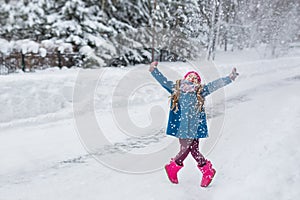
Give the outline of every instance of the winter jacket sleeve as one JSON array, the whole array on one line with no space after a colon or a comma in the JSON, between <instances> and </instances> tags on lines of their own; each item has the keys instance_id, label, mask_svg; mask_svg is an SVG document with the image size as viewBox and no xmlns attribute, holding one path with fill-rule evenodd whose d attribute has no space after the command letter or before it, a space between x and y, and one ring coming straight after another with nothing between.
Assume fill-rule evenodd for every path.
<instances>
[{"instance_id":1,"label":"winter jacket sleeve","mask_svg":"<svg viewBox=\"0 0 300 200\"><path fill-rule=\"evenodd\" d=\"M202 96L204 97L223 87L227 85L233 81L228 77L230 76L225 76L227 77L220 78L209 83L205 85L202 92L201 93Z\"/></svg>"},{"instance_id":2,"label":"winter jacket sleeve","mask_svg":"<svg viewBox=\"0 0 300 200\"><path fill-rule=\"evenodd\" d=\"M172 93L172 90L174 86L174 83L172 81L168 81L166 77L156 68L151 72L152 75L162 86L163 87L170 93Z\"/></svg>"}]
</instances>

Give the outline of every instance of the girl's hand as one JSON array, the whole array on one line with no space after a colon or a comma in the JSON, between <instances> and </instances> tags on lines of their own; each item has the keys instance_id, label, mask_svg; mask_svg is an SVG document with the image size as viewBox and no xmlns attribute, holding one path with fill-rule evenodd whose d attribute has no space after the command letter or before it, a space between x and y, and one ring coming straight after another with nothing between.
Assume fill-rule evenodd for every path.
<instances>
[{"instance_id":1,"label":"girl's hand","mask_svg":"<svg viewBox=\"0 0 300 200\"><path fill-rule=\"evenodd\" d=\"M149 71L151 72L157 67L158 63L159 62L155 61L151 63L150 66Z\"/></svg>"},{"instance_id":2,"label":"girl's hand","mask_svg":"<svg viewBox=\"0 0 300 200\"><path fill-rule=\"evenodd\" d=\"M237 69L235 68L233 68L231 73L229 75L230 79L234 81L239 74L238 72L237 74Z\"/></svg>"}]
</instances>

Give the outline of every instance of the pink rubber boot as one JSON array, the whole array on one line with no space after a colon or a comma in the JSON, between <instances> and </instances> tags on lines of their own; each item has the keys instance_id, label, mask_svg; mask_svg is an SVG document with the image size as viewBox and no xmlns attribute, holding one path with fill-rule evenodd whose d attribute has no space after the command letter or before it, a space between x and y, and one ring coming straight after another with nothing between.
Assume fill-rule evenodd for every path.
<instances>
[{"instance_id":1,"label":"pink rubber boot","mask_svg":"<svg viewBox=\"0 0 300 200\"><path fill-rule=\"evenodd\" d=\"M201 187L207 187L211 182L216 172L216 170L212 168L212 166L211 162L207 160L205 165L201 167L198 166L198 167L202 173L203 174L201 182Z\"/></svg>"},{"instance_id":2,"label":"pink rubber boot","mask_svg":"<svg viewBox=\"0 0 300 200\"><path fill-rule=\"evenodd\" d=\"M178 180L177 175L178 171L184 166L181 166L177 165L175 161L172 159L169 164L165 165L165 169L169 179L172 183L177 184L178 184Z\"/></svg>"}]
</instances>

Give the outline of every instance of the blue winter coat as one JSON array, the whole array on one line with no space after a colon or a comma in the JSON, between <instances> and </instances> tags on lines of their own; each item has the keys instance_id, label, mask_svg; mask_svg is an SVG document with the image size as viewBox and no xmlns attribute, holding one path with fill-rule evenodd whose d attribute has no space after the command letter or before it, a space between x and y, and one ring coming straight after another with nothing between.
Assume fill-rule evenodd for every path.
<instances>
[{"instance_id":1,"label":"blue winter coat","mask_svg":"<svg viewBox=\"0 0 300 200\"><path fill-rule=\"evenodd\" d=\"M181 91L180 94L178 104L178 111L176 112L170 109L167 129L166 133L169 135L174 136L178 138L204 138L208 137L208 132L206 116L204 107L201 111L197 111L196 106L197 101L196 92L185 92ZM227 77L221 78L211 82L204 86L201 95L204 99L208 95L220 88L232 82L228 75ZM175 88L175 84L167 79L156 67L151 73L156 80L171 94Z\"/></svg>"}]
</instances>

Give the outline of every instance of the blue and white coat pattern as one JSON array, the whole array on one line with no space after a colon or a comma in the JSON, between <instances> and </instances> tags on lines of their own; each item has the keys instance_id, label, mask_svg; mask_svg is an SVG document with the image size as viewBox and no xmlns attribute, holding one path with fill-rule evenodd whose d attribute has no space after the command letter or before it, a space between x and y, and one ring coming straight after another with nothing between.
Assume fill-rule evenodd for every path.
<instances>
[{"instance_id":1,"label":"blue and white coat pattern","mask_svg":"<svg viewBox=\"0 0 300 200\"><path fill-rule=\"evenodd\" d=\"M167 129L166 134L172 136L179 138L188 138L192 139L199 138L204 138L208 137L208 132L206 116L205 110L203 107L201 111L197 111L196 107L197 99L196 92L188 92L180 91L180 94L178 104L178 111L176 112L170 109ZM204 98L210 94L218 89L223 87L232 82L233 81L227 76L223 78L220 78L205 85L200 95ZM151 73L156 80L171 94L175 88L175 84L167 79L156 67Z\"/></svg>"}]
</instances>

